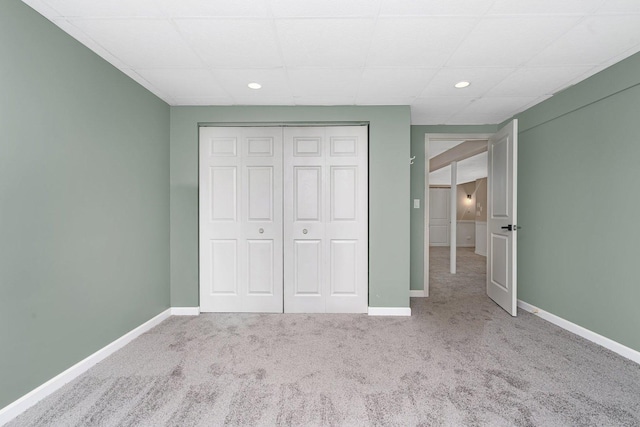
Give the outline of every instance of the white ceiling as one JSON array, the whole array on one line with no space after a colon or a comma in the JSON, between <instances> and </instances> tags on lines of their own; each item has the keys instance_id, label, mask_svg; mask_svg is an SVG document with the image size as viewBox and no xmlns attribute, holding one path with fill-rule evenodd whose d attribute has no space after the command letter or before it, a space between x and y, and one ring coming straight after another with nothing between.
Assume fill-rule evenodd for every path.
<instances>
[{"instance_id":1,"label":"white ceiling","mask_svg":"<svg viewBox=\"0 0 640 427\"><path fill-rule=\"evenodd\" d=\"M23 0L29 5L171 105L411 105L412 124L496 124L640 50L640 0L205 0ZM453 84L463 79L472 82L467 89L454 89ZM260 82L264 88L256 91L246 88L250 81Z\"/></svg>"}]
</instances>

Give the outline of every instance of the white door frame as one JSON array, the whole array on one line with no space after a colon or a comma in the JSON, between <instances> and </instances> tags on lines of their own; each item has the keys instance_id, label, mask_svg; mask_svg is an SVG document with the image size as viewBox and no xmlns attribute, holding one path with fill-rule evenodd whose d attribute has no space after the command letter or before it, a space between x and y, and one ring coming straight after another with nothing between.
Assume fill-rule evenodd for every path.
<instances>
[{"instance_id":1,"label":"white door frame","mask_svg":"<svg viewBox=\"0 0 640 427\"><path fill-rule=\"evenodd\" d=\"M479 139L489 139L495 133L463 133L455 134L433 133L425 133L425 177L424 208L424 239L423 243L424 247L424 269L423 273L424 277L424 296L429 297L429 270L430 266L429 261L429 208L430 204L429 197L429 174L430 170L429 159L429 154L430 140L446 140ZM451 245L457 245L457 242L450 242ZM455 222L452 227L456 226Z\"/></svg>"}]
</instances>

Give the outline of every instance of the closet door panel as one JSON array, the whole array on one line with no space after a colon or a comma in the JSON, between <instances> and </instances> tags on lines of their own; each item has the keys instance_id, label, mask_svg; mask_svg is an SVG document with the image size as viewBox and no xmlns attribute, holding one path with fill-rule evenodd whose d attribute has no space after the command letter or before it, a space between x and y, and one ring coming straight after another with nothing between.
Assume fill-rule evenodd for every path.
<instances>
[{"instance_id":1,"label":"closet door panel","mask_svg":"<svg viewBox=\"0 0 640 427\"><path fill-rule=\"evenodd\" d=\"M200 133L200 311L229 312L282 312L282 132L280 128L201 127Z\"/></svg>"},{"instance_id":2,"label":"closet door panel","mask_svg":"<svg viewBox=\"0 0 640 427\"><path fill-rule=\"evenodd\" d=\"M339 127L315 127L285 128L284 139L285 205L285 259L285 312L333 312L366 313L368 304L367 185L367 128L358 126Z\"/></svg>"}]
</instances>

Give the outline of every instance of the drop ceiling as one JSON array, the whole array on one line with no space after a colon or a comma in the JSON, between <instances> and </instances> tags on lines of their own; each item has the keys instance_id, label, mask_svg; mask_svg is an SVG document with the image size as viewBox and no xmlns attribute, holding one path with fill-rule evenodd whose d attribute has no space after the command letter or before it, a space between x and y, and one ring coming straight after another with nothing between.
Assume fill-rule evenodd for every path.
<instances>
[{"instance_id":1,"label":"drop ceiling","mask_svg":"<svg viewBox=\"0 0 640 427\"><path fill-rule=\"evenodd\" d=\"M221 0L24 0L29 5L170 105L411 105L412 124L496 124L640 50L640 0ZM462 79L472 82L467 89L456 89L452 86ZM261 90L248 89L248 82L260 82Z\"/></svg>"}]
</instances>

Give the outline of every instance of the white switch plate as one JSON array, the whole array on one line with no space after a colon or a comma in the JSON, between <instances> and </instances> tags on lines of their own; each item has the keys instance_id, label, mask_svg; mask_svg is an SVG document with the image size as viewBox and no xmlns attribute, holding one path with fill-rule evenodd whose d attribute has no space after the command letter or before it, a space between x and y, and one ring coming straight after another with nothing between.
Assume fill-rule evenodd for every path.
<instances>
[{"instance_id":1,"label":"white switch plate","mask_svg":"<svg viewBox=\"0 0 640 427\"><path fill-rule=\"evenodd\" d=\"M420 207L420 199L414 199L413 202L414 202L413 204L413 208L415 209L419 209Z\"/></svg>"}]
</instances>

